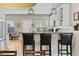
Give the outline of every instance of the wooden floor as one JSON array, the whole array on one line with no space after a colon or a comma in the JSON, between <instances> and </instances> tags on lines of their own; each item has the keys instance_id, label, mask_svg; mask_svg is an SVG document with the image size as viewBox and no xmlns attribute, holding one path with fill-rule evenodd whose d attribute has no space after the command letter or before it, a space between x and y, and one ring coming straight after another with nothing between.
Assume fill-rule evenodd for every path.
<instances>
[{"instance_id":1,"label":"wooden floor","mask_svg":"<svg viewBox=\"0 0 79 59\"><path fill-rule=\"evenodd\" d=\"M7 49L12 50L17 50L17 54L18 56L22 56L23 55L22 52L22 41L18 39L12 39L14 40L9 40L9 48Z\"/></svg>"}]
</instances>

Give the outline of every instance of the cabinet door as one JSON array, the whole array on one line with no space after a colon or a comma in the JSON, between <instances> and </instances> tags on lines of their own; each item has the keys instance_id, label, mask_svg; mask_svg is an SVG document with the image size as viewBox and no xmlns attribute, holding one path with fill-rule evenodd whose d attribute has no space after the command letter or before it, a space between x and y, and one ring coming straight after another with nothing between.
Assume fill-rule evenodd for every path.
<instances>
[{"instance_id":1,"label":"cabinet door","mask_svg":"<svg viewBox=\"0 0 79 59\"><path fill-rule=\"evenodd\" d=\"M31 32L32 30L32 20L23 20L23 32Z\"/></svg>"},{"instance_id":2,"label":"cabinet door","mask_svg":"<svg viewBox=\"0 0 79 59\"><path fill-rule=\"evenodd\" d=\"M58 8L59 20L59 26L69 27L70 25L70 4L63 4Z\"/></svg>"},{"instance_id":3,"label":"cabinet door","mask_svg":"<svg viewBox=\"0 0 79 59\"><path fill-rule=\"evenodd\" d=\"M62 6L59 10L59 26L63 26L63 8Z\"/></svg>"}]
</instances>

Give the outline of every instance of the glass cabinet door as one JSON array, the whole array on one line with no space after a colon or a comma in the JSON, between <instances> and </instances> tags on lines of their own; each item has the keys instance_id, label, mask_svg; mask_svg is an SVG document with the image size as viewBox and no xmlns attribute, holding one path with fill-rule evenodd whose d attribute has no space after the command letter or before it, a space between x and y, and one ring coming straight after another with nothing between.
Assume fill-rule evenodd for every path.
<instances>
[{"instance_id":1,"label":"glass cabinet door","mask_svg":"<svg viewBox=\"0 0 79 59\"><path fill-rule=\"evenodd\" d=\"M47 29L48 27L48 21L46 20L39 20L41 19L34 21L34 24L38 32L39 31L43 31Z\"/></svg>"},{"instance_id":2,"label":"glass cabinet door","mask_svg":"<svg viewBox=\"0 0 79 59\"><path fill-rule=\"evenodd\" d=\"M62 24L63 20L63 8L62 6L59 10L59 26L63 26L63 22Z\"/></svg>"}]
</instances>

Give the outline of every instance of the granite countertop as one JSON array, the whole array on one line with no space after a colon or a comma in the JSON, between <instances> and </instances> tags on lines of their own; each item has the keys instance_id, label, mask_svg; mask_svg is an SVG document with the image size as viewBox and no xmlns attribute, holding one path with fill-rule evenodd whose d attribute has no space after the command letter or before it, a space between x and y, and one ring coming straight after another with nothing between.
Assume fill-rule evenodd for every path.
<instances>
[{"instance_id":1,"label":"granite countertop","mask_svg":"<svg viewBox=\"0 0 79 59\"><path fill-rule=\"evenodd\" d=\"M52 33L50 34L55 33L59 33L57 32L53 32L47 31L49 32L33 32L38 34L41 33Z\"/></svg>"},{"instance_id":2,"label":"granite countertop","mask_svg":"<svg viewBox=\"0 0 79 59\"><path fill-rule=\"evenodd\" d=\"M24 33L32 33L36 34L47 33L54 34L58 34L60 32L53 32L48 31L44 32L21 32Z\"/></svg>"}]
</instances>

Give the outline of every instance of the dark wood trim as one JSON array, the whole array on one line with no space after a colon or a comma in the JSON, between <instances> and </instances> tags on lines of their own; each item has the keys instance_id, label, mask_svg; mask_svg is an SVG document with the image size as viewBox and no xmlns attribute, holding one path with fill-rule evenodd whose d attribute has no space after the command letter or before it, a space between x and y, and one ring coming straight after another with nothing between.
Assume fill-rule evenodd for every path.
<instances>
[{"instance_id":1,"label":"dark wood trim","mask_svg":"<svg viewBox=\"0 0 79 59\"><path fill-rule=\"evenodd\" d=\"M17 51L0 51L0 56L17 56ZM9 55L9 53L10 53L10 54ZM12 53L12 54L11 55L11 53Z\"/></svg>"}]
</instances>

